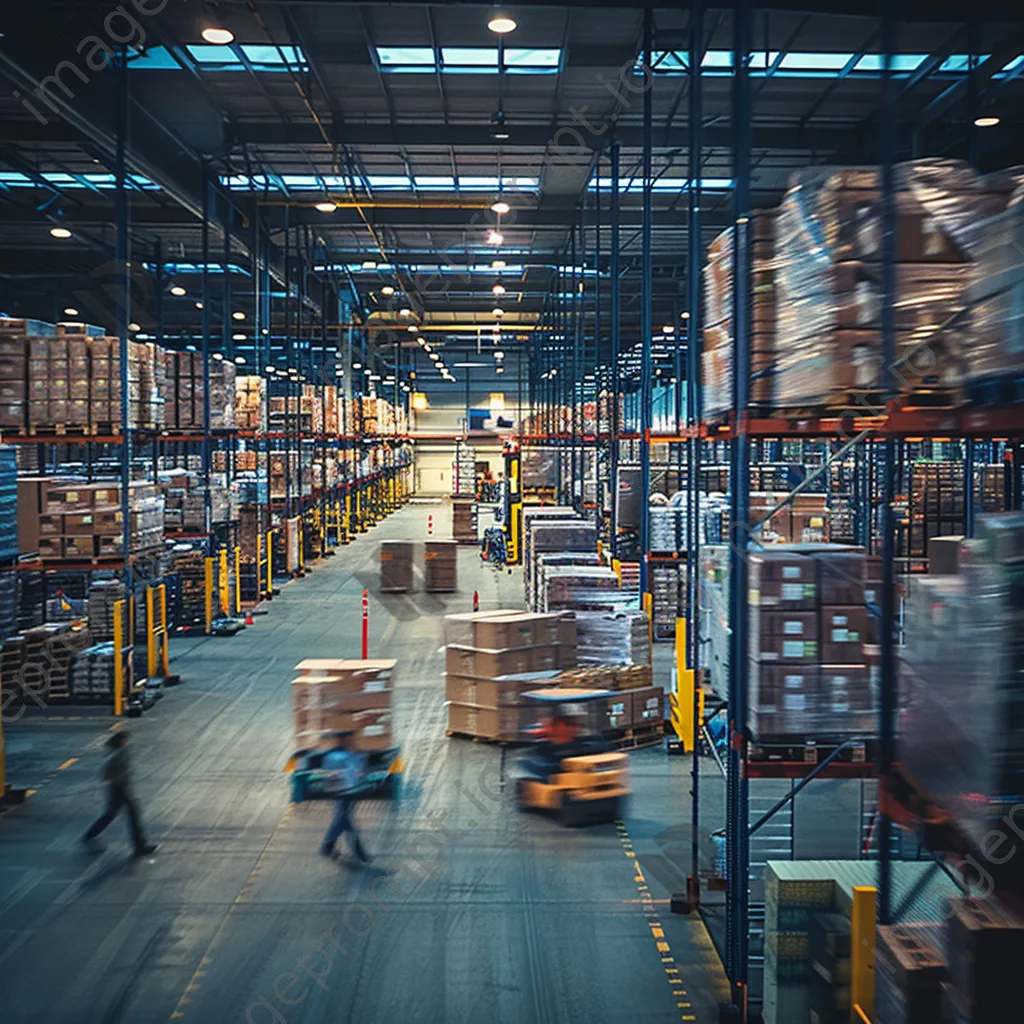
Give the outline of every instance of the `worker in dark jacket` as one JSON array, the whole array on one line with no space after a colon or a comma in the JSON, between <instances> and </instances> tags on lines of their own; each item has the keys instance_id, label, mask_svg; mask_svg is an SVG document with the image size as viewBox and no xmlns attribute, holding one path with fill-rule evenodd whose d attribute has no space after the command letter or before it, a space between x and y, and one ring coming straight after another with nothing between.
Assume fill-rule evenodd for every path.
<instances>
[{"instance_id":1,"label":"worker in dark jacket","mask_svg":"<svg viewBox=\"0 0 1024 1024\"><path fill-rule=\"evenodd\" d=\"M348 833L353 853L363 864L372 860L363 847L351 815L354 798L362 783L365 772L362 756L351 749L351 732L337 732L332 735L332 749L323 757L322 766L325 773L325 792L335 800L335 806L331 822L321 844L321 854L333 858L337 841L344 833Z\"/></svg>"},{"instance_id":2,"label":"worker in dark jacket","mask_svg":"<svg viewBox=\"0 0 1024 1024\"><path fill-rule=\"evenodd\" d=\"M90 852L97 852L103 848L96 838L114 819L123 806L127 813L135 856L142 856L154 853L157 847L146 841L137 806L132 793L130 760L128 751L129 737L127 731L121 730L110 737L106 743L110 751L103 768L103 778L107 784L107 806L104 812L93 824L82 839Z\"/></svg>"}]
</instances>

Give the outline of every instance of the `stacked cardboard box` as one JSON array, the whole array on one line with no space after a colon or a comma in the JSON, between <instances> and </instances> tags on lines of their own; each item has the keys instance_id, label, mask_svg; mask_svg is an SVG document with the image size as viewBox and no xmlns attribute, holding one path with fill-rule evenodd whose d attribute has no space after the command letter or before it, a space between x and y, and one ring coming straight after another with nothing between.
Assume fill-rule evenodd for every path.
<instances>
[{"instance_id":1,"label":"stacked cardboard box","mask_svg":"<svg viewBox=\"0 0 1024 1024\"><path fill-rule=\"evenodd\" d=\"M380 566L380 592L406 592L412 590L413 584L414 545L411 541L390 540L381 542L379 554Z\"/></svg>"},{"instance_id":2,"label":"stacked cardboard box","mask_svg":"<svg viewBox=\"0 0 1024 1024\"><path fill-rule=\"evenodd\" d=\"M523 538L524 583L530 607L541 607L540 598L535 585L541 555L554 552L595 552L597 535L594 523L581 520L571 512L557 507L553 509L524 510L522 534Z\"/></svg>"},{"instance_id":3,"label":"stacked cardboard box","mask_svg":"<svg viewBox=\"0 0 1024 1024\"><path fill-rule=\"evenodd\" d=\"M337 386L327 385L322 389L324 414L324 433L329 437L337 436L340 432L338 396Z\"/></svg>"},{"instance_id":4,"label":"stacked cardboard box","mask_svg":"<svg viewBox=\"0 0 1024 1024\"><path fill-rule=\"evenodd\" d=\"M197 352L178 351L166 351L164 355L165 365L165 419L167 429L186 431L202 430L203 425L202 355Z\"/></svg>"},{"instance_id":5,"label":"stacked cardboard box","mask_svg":"<svg viewBox=\"0 0 1024 1024\"><path fill-rule=\"evenodd\" d=\"M212 430L222 430L233 429L236 425L236 404L237 396L235 364L227 360L214 359L210 361L209 367L210 417L210 426Z\"/></svg>"},{"instance_id":6,"label":"stacked cardboard box","mask_svg":"<svg viewBox=\"0 0 1024 1024\"><path fill-rule=\"evenodd\" d=\"M114 483L88 484L82 481L44 477L22 477L18 482L19 547L23 553L37 552L43 560L90 560L96 557L120 556L123 552L122 519L119 484ZM135 481L129 485L131 553L158 549L163 541L163 497L156 485Z\"/></svg>"},{"instance_id":7,"label":"stacked cardboard box","mask_svg":"<svg viewBox=\"0 0 1024 1024\"><path fill-rule=\"evenodd\" d=\"M729 228L715 239L709 247L704 271L705 297L702 364L705 411L710 414L722 413L732 408L734 338L733 323L735 301L733 279L734 229ZM774 397L774 380L776 356L776 267L775 256L776 210L765 210L752 213L748 227L752 256L752 278L750 287L751 341L750 363L751 375L750 401L763 406L771 403Z\"/></svg>"},{"instance_id":8,"label":"stacked cardboard box","mask_svg":"<svg viewBox=\"0 0 1024 1024\"><path fill-rule=\"evenodd\" d=\"M650 621L645 613L634 611L577 611L575 615L578 641L578 661L585 665L648 665L651 659L650 634Z\"/></svg>"},{"instance_id":9,"label":"stacked cardboard box","mask_svg":"<svg viewBox=\"0 0 1024 1024\"><path fill-rule=\"evenodd\" d=\"M650 583L653 605L653 624L656 637L667 638L674 637L677 619L688 617L687 567L685 562L668 564L652 564L650 568Z\"/></svg>"},{"instance_id":10,"label":"stacked cardboard box","mask_svg":"<svg viewBox=\"0 0 1024 1024\"><path fill-rule=\"evenodd\" d=\"M535 610L543 610L544 598L546 591L545 577L549 569L553 570L570 566L583 566L598 567L602 564L597 552L554 552L539 554L533 559L534 572L526 593L527 605Z\"/></svg>"},{"instance_id":11,"label":"stacked cardboard box","mask_svg":"<svg viewBox=\"0 0 1024 1024\"><path fill-rule=\"evenodd\" d=\"M762 543L820 543L828 540L829 513L826 495L803 492L792 497L761 526L759 537ZM750 525L758 524L774 509L788 497L788 492L750 492Z\"/></svg>"},{"instance_id":12,"label":"stacked cardboard box","mask_svg":"<svg viewBox=\"0 0 1024 1024\"><path fill-rule=\"evenodd\" d=\"M293 726L296 749L308 749L330 745L330 732L350 732L352 749L363 752L383 751L393 747L392 700L396 662L392 660L363 660L307 659L295 666L299 676L292 683Z\"/></svg>"},{"instance_id":13,"label":"stacked cardboard box","mask_svg":"<svg viewBox=\"0 0 1024 1024\"><path fill-rule=\"evenodd\" d=\"M427 540L424 544L424 568L425 588L426 592L453 592L457 590L458 546L457 541L439 540Z\"/></svg>"},{"instance_id":14,"label":"stacked cardboard box","mask_svg":"<svg viewBox=\"0 0 1024 1024\"><path fill-rule=\"evenodd\" d=\"M265 432L267 428L266 411L266 381L262 376L252 375L238 375L235 380L235 398L236 420L239 429L255 431L259 433Z\"/></svg>"},{"instance_id":15,"label":"stacked cardboard box","mask_svg":"<svg viewBox=\"0 0 1024 1024\"><path fill-rule=\"evenodd\" d=\"M71 665L69 680L70 696L76 700L86 701L101 698L108 698L113 694L115 656L114 645L110 642L104 642L92 646L76 654Z\"/></svg>"},{"instance_id":16,"label":"stacked cardboard box","mask_svg":"<svg viewBox=\"0 0 1024 1024\"><path fill-rule=\"evenodd\" d=\"M867 611L865 607L865 558L863 550L836 545L780 545L750 555L750 691L748 728L760 741L813 736L848 737L873 734L874 724L871 681L863 649L867 630Z\"/></svg>"},{"instance_id":17,"label":"stacked cardboard box","mask_svg":"<svg viewBox=\"0 0 1024 1024\"><path fill-rule=\"evenodd\" d=\"M882 255L882 196L880 171L876 168L841 169L818 168L795 175L778 217L777 331L787 344L779 351L775 401L782 407L809 402L819 403L855 390L878 388L881 365ZM1009 198L1007 182L982 179L965 163L949 160L924 160L896 166L895 338L901 390L959 385L971 258L978 254L981 221L1004 209Z\"/></svg>"},{"instance_id":18,"label":"stacked cardboard box","mask_svg":"<svg viewBox=\"0 0 1024 1024\"><path fill-rule=\"evenodd\" d=\"M562 616L511 612L503 614L499 611L446 616L446 693L450 731L498 740L515 740L527 719L527 712L521 707L520 695L556 677L558 669L575 663L575 629L572 620Z\"/></svg>"},{"instance_id":19,"label":"stacked cardboard box","mask_svg":"<svg viewBox=\"0 0 1024 1024\"><path fill-rule=\"evenodd\" d=\"M898 924L889 926L879 926L876 930L876 951L879 968L875 972L875 1015L879 1021L892 1021L904 1024L932 1024L942 1019L942 984L946 975L946 964L936 937L936 928L928 924Z\"/></svg>"}]
</instances>

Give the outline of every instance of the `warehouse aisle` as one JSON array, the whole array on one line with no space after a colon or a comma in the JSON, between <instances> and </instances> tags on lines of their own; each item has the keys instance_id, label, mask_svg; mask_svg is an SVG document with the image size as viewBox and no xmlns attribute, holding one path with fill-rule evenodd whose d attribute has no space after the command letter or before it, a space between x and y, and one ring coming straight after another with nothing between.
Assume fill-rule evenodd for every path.
<instances>
[{"instance_id":1,"label":"warehouse aisle","mask_svg":"<svg viewBox=\"0 0 1024 1024\"><path fill-rule=\"evenodd\" d=\"M568 831L542 818L518 815L502 778L499 749L444 738L441 616L468 608L475 588L484 607L521 606L521 580L484 567L473 548L460 551L461 593L376 596L376 547L381 538L425 537L427 514L433 514L437 536L449 535L441 506L411 505L319 566L307 579L284 586L270 613L234 640L177 640L171 653L184 682L132 728L140 802L159 853L140 862L129 859L123 824L111 826L107 853L95 859L80 854L76 840L100 804L98 773L108 722L75 723L54 745L82 744L63 771L55 757L47 782L27 803L0 820L0 971L8 1020L42 1019L55 1024L195 1022L461 1021L556 1022L713 1020L723 983L701 926L668 916L667 895L680 881L670 866L688 820L686 762L650 749L633 758L635 797L625 826ZM283 765L290 751L289 684L294 664L308 656L358 657L361 595L370 590L371 655L397 657L396 730L407 756L407 785L398 803L365 802L356 814L376 863L371 872L325 861L315 853L330 810L324 802L290 806ZM11 750L17 750L19 722L10 728ZM23 729L59 728L59 722L23 725Z\"/></svg>"}]
</instances>

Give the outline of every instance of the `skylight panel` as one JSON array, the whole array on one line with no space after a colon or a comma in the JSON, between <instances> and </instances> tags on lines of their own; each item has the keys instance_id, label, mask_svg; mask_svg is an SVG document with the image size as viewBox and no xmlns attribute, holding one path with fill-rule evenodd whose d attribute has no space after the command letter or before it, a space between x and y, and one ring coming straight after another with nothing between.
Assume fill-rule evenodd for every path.
<instances>
[{"instance_id":1,"label":"skylight panel","mask_svg":"<svg viewBox=\"0 0 1024 1024\"><path fill-rule=\"evenodd\" d=\"M499 186L499 179L496 177L486 177L464 176L460 175L458 182L459 188L463 190L496 190Z\"/></svg>"},{"instance_id":2,"label":"skylight panel","mask_svg":"<svg viewBox=\"0 0 1024 1024\"><path fill-rule=\"evenodd\" d=\"M376 47L378 60L384 69L403 67L422 67L433 69L435 62L435 54L433 49L429 47Z\"/></svg>"},{"instance_id":3,"label":"skylight panel","mask_svg":"<svg viewBox=\"0 0 1024 1024\"><path fill-rule=\"evenodd\" d=\"M280 46L242 44L240 48L250 62L254 65L260 65L268 67L278 66L286 69L287 65L301 66L306 63L305 53L298 47L289 45ZM214 47L214 49L223 49L223 47Z\"/></svg>"},{"instance_id":4,"label":"skylight panel","mask_svg":"<svg viewBox=\"0 0 1024 1024\"><path fill-rule=\"evenodd\" d=\"M322 186L320 179L312 175L283 175L281 179L285 186L290 188L305 189L318 189Z\"/></svg>"},{"instance_id":5,"label":"skylight panel","mask_svg":"<svg viewBox=\"0 0 1024 1024\"><path fill-rule=\"evenodd\" d=\"M471 67L498 68L498 49L463 47L442 47L441 52L442 61L445 67Z\"/></svg>"},{"instance_id":6,"label":"skylight panel","mask_svg":"<svg viewBox=\"0 0 1024 1024\"><path fill-rule=\"evenodd\" d=\"M241 67L243 66L241 59L228 47L218 45L197 44L184 47L193 59L201 64L235 64Z\"/></svg>"},{"instance_id":7,"label":"skylight panel","mask_svg":"<svg viewBox=\"0 0 1024 1024\"><path fill-rule=\"evenodd\" d=\"M854 53L798 52L790 52L785 55L779 65L779 70L814 71L840 71L854 58Z\"/></svg>"},{"instance_id":8,"label":"skylight panel","mask_svg":"<svg viewBox=\"0 0 1024 1024\"><path fill-rule=\"evenodd\" d=\"M504 50L504 65L510 73L547 72L556 72L560 67L562 51L556 48L540 49L519 49L512 48Z\"/></svg>"},{"instance_id":9,"label":"skylight panel","mask_svg":"<svg viewBox=\"0 0 1024 1024\"><path fill-rule=\"evenodd\" d=\"M384 189L404 189L411 190L412 186L409 177L402 175L374 175L365 177L366 182L371 188Z\"/></svg>"},{"instance_id":10,"label":"skylight panel","mask_svg":"<svg viewBox=\"0 0 1024 1024\"><path fill-rule=\"evenodd\" d=\"M895 54L892 58L892 68L894 72L913 72L926 58L927 54ZM884 70L883 65L883 59L881 54L867 54L858 61L853 70L857 72L873 72L880 73Z\"/></svg>"},{"instance_id":11,"label":"skylight panel","mask_svg":"<svg viewBox=\"0 0 1024 1024\"><path fill-rule=\"evenodd\" d=\"M414 181L417 188L455 190L455 179L451 176L415 176Z\"/></svg>"}]
</instances>

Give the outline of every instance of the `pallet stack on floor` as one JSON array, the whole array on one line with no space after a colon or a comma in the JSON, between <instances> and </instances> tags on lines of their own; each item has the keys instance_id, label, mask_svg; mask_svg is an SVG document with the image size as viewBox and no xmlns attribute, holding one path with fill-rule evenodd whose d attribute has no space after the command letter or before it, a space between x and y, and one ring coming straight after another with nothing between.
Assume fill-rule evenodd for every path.
<instances>
[{"instance_id":1,"label":"pallet stack on floor","mask_svg":"<svg viewBox=\"0 0 1024 1024\"><path fill-rule=\"evenodd\" d=\"M445 621L446 657L446 693L449 733L498 741L516 741L529 713L522 705L521 693L548 684L561 668L576 664L575 624L570 617L497 610L446 616Z\"/></svg>"},{"instance_id":2,"label":"pallet stack on floor","mask_svg":"<svg viewBox=\"0 0 1024 1024\"><path fill-rule=\"evenodd\" d=\"M478 541L477 526L477 506L474 498L460 495L452 497L452 539L461 544L474 544Z\"/></svg>"},{"instance_id":3,"label":"pallet stack on floor","mask_svg":"<svg viewBox=\"0 0 1024 1024\"><path fill-rule=\"evenodd\" d=\"M458 588L458 545L456 541L440 540L426 540L424 544L424 588L426 592L455 592Z\"/></svg>"},{"instance_id":4,"label":"pallet stack on floor","mask_svg":"<svg viewBox=\"0 0 1024 1024\"><path fill-rule=\"evenodd\" d=\"M379 555L380 563L380 583L379 588L382 593L402 593L410 591L413 586L413 564L414 546L412 542L400 540L386 540L381 542Z\"/></svg>"}]
</instances>

